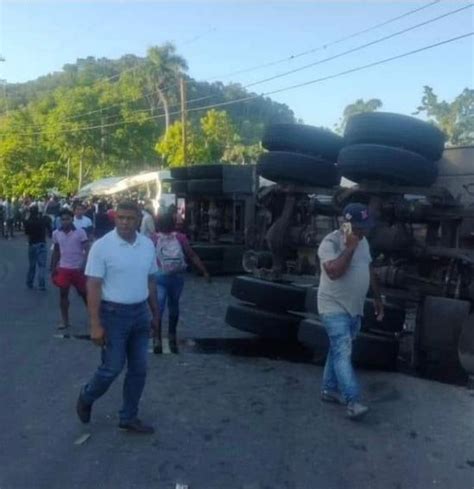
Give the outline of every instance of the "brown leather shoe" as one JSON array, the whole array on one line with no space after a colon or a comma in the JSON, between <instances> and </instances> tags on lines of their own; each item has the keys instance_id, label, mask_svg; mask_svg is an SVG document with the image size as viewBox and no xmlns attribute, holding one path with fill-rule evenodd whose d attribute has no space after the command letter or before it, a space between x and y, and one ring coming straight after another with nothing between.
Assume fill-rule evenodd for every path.
<instances>
[{"instance_id":1,"label":"brown leather shoe","mask_svg":"<svg viewBox=\"0 0 474 489\"><path fill-rule=\"evenodd\" d=\"M86 424L90 422L91 416L92 404L85 403L80 393L79 395L76 406L76 412L79 418L82 423Z\"/></svg>"},{"instance_id":2,"label":"brown leather shoe","mask_svg":"<svg viewBox=\"0 0 474 489\"><path fill-rule=\"evenodd\" d=\"M152 434L155 432L154 428L150 425L143 424L140 419L136 419L126 422L119 422L119 429L132 433L143 434Z\"/></svg>"}]
</instances>

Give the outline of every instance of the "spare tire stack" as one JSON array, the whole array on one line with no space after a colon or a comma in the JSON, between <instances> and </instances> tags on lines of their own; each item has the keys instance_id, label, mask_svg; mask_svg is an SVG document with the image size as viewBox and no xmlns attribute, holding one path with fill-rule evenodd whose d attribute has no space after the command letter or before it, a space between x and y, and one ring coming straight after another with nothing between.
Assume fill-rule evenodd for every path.
<instances>
[{"instance_id":1,"label":"spare tire stack","mask_svg":"<svg viewBox=\"0 0 474 489\"><path fill-rule=\"evenodd\" d=\"M198 165L187 167L177 167L170 170L171 177L174 179L171 184L172 190L177 194L205 194L213 196L217 196L223 193L223 164L212 164L210 165Z\"/></svg>"},{"instance_id":2,"label":"spare tire stack","mask_svg":"<svg viewBox=\"0 0 474 489\"><path fill-rule=\"evenodd\" d=\"M302 185L322 187L332 187L339 184L340 178L336 165L338 154L344 144L344 139L326 129L300 124L275 124L267 127L262 140L263 147L269 151L260 156L257 167L258 174L267 179L279 183L293 183Z\"/></svg>"},{"instance_id":3,"label":"spare tire stack","mask_svg":"<svg viewBox=\"0 0 474 489\"><path fill-rule=\"evenodd\" d=\"M338 163L341 175L357 183L364 181L376 181L393 185L428 187L434 184L438 174L438 168L436 163L441 157L444 148L445 136L438 128L433 125L413 117L398 114L382 112L372 112L353 115L348 121L345 129L344 138L347 145L339 152Z\"/></svg>"}]
</instances>

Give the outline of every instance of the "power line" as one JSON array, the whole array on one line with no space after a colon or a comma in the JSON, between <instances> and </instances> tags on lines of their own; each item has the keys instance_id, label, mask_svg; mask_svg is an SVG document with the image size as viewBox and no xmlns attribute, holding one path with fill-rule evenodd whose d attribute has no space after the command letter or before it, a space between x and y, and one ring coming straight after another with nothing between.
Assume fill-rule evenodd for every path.
<instances>
[{"instance_id":1,"label":"power line","mask_svg":"<svg viewBox=\"0 0 474 489\"><path fill-rule=\"evenodd\" d=\"M472 7L474 4L470 4L454 10L428 20L383 37L356 47L337 54L297 68L254 82L244 86L245 89L259 84L267 82L302 71L309 68L338 58L361 50L380 43L403 34L458 13Z\"/></svg>"},{"instance_id":2,"label":"power line","mask_svg":"<svg viewBox=\"0 0 474 489\"><path fill-rule=\"evenodd\" d=\"M210 80L232 76L249 72L273 66L296 59L303 56L322 50L334 45L341 43L397 21L433 6L441 2L441 0L435 0L425 5L408 11L402 14L377 24L353 33L317 47L280 59L276 61L262 64L238 71L225 75L210 78ZM90 115L129 103L127 102L120 102L91 111L79 114L63 119L65 121L77 119L83 116ZM196 36L185 43L188 44L197 40L216 29L214 28L201 35ZM214 97L214 95L207 96L189 100L188 103L191 103L208 99ZM262 83L267 80L258 81L243 87L245 88ZM141 100L157 92L153 91L134 101ZM139 65L123 71L124 73L133 69L137 69ZM164 91L175 87L171 85L162 89ZM335 56L338 57L353 51L349 51L346 53L342 53ZM147 111L149 109L144 109L139 112ZM109 80L113 77L103 80L104 81ZM320 61L315 64L321 63L325 61ZM115 77L120 76L120 74L113 76Z\"/></svg>"},{"instance_id":3,"label":"power line","mask_svg":"<svg viewBox=\"0 0 474 489\"><path fill-rule=\"evenodd\" d=\"M275 61L257 65L252 67L232 72L228 74L209 78L210 80L220 78L224 78L241 74L277 65L285 62L292 61L300 57L308 55L346 41L392 23L435 5L441 2L441 0L435 0L425 5L409 11L372 26L348 35L317 47L288 56Z\"/></svg>"},{"instance_id":4,"label":"power line","mask_svg":"<svg viewBox=\"0 0 474 489\"><path fill-rule=\"evenodd\" d=\"M298 88L318 83L343 76L397 60L444 45L469 37L474 35L474 30L467 33L432 44L394 56L363 65L320 78L270 91L261 94L251 95L238 99L223 102L200 107L188 109L188 112L194 112L232 105L236 103L244 102ZM20 133L16 135L30 136L44 134L53 134L73 132L79 132L108 127L114 127L127 124L143 122L163 118L165 114L161 114L139 121L122 121L105 125L100 125L74 129L70 129L55 131L46 131L27 133ZM169 115L179 115L182 111L176 111Z\"/></svg>"},{"instance_id":5,"label":"power line","mask_svg":"<svg viewBox=\"0 0 474 489\"><path fill-rule=\"evenodd\" d=\"M472 7L473 3L467 5L425 21L396 32L387 36L382 37L372 41L334 55L300 67L245 85L241 88L245 89L299 72L314 66L322 64L380 43L408 32L435 22L465 10ZM90 115L96 113L102 112L103 109L98 109L82 114L63 119L65 121L76 119L83 115ZM189 103L206 100L215 96L214 95L210 95L188 100ZM130 112L136 114L145 112L149 112L149 109L141 109ZM110 108L126 104L130 102L122 102L108 107ZM140 100L157 92L151 92L136 100ZM116 116L114 115L104 118L106 120ZM179 104L173 104L170 108L179 106ZM42 127L42 125L33 125L32 127Z\"/></svg>"}]
</instances>

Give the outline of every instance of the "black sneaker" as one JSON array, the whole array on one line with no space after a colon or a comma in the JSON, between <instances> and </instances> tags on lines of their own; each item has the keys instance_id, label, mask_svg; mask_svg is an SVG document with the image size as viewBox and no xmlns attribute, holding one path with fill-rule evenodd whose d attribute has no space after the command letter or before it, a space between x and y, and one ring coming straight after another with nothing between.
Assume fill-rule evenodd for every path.
<instances>
[{"instance_id":1,"label":"black sneaker","mask_svg":"<svg viewBox=\"0 0 474 489\"><path fill-rule=\"evenodd\" d=\"M89 404L85 402L82 398L81 394L79 394L79 395L76 406L76 411L79 418L82 423L86 424L90 422L91 416L92 404Z\"/></svg>"},{"instance_id":2,"label":"black sneaker","mask_svg":"<svg viewBox=\"0 0 474 489\"><path fill-rule=\"evenodd\" d=\"M150 425L146 425L142 423L139 419L135 419L127 422L119 422L119 429L132 433L143 434L152 434L155 432L154 428Z\"/></svg>"}]
</instances>

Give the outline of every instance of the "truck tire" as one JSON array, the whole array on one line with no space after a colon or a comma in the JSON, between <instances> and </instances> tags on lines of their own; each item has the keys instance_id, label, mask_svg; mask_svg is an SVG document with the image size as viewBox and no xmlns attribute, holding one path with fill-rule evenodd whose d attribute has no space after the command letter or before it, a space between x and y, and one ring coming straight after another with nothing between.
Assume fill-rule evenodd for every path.
<instances>
[{"instance_id":1,"label":"truck tire","mask_svg":"<svg viewBox=\"0 0 474 489\"><path fill-rule=\"evenodd\" d=\"M441 158L446 138L443 132L433 125L416 118L400 114L380 112L355 114L348 121L345 130L344 137L348 145L367 143L379 144L404 148L419 154L430 160L435 161Z\"/></svg>"},{"instance_id":2,"label":"truck tire","mask_svg":"<svg viewBox=\"0 0 474 489\"><path fill-rule=\"evenodd\" d=\"M229 305L226 314L226 323L237 329L255 334L265 338L270 338L291 341L295 341L297 337L299 324L302 318L295 315L287 314L278 314L274 312L265 311L252 306L236 304L238 305Z\"/></svg>"},{"instance_id":3,"label":"truck tire","mask_svg":"<svg viewBox=\"0 0 474 489\"><path fill-rule=\"evenodd\" d=\"M339 184L340 178L336 166L328 161L301 154L286 152L279 152L275 151L262 154L259 159L257 170L260 175L269 180L277 182L292 182L304 185L310 185L322 187L332 187Z\"/></svg>"},{"instance_id":4,"label":"truck tire","mask_svg":"<svg viewBox=\"0 0 474 489\"><path fill-rule=\"evenodd\" d=\"M174 168L170 168L170 173L171 177L177 180L186 180L188 176L188 167L176 167Z\"/></svg>"},{"instance_id":5,"label":"truck tire","mask_svg":"<svg viewBox=\"0 0 474 489\"><path fill-rule=\"evenodd\" d=\"M419 320L417 321L414 340L415 344L416 366L421 374L441 379L450 376L457 377L463 370L460 363L459 346L462 328L469 316L470 310L470 302L442 297L427 296L424 300Z\"/></svg>"},{"instance_id":6,"label":"truck tire","mask_svg":"<svg viewBox=\"0 0 474 489\"><path fill-rule=\"evenodd\" d=\"M221 195L223 192L222 180L216 179L203 179L199 180L188 180L187 185L187 189L189 194L194 195Z\"/></svg>"},{"instance_id":7,"label":"truck tire","mask_svg":"<svg viewBox=\"0 0 474 489\"><path fill-rule=\"evenodd\" d=\"M358 367L385 370L395 370L397 366L398 355L399 351L399 342L395 339L368 333L360 333L353 343L352 356L353 364ZM298 335L298 340L315 351L315 355L321 364L324 364L329 346L329 340L324 327L318 320L306 319L301 322Z\"/></svg>"},{"instance_id":8,"label":"truck tire","mask_svg":"<svg viewBox=\"0 0 474 489\"><path fill-rule=\"evenodd\" d=\"M381 181L388 184L399 185L429 187L435 182L438 173L436 164L417 154L400 148L371 144L355 144L342 149L339 154L338 163L342 176L358 183L363 180L374 181Z\"/></svg>"},{"instance_id":9,"label":"truck tire","mask_svg":"<svg viewBox=\"0 0 474 489\"><path fill-rule=\"evenodd\" d=\"M214 261L222 261L224 256L224 250L223 246L217 245L193 245L192 248L201 260L207 261L205 260Z\"/></svg>"},{"instance_id":10,"label":"truck tire","mask_svg":"<svg viewBox=\"0 0 474 489\"><path fill-rule=\"evenodd\" d=\"M366 299L364 307L364 315L361 324L361 331L366 332L370 332L399 333L403 331L405 320L405 310L390 303L384 303L384 318L380 322L376 320L373 301L372 299ZM318 287L312 287L307 289L305 307L306 312L313 314L318 315L317 298Z\"/></svg>"},{"instance_id":11,"label":"truck tire","mask_svg":"<svg viewBox=\"0 0 474 489\"><path fill-rule=\"evenodd\" d=\"M284 311L288 311L305 312L305 306L306 288L282 283L266 281L248 276L239 276L234 279L232 284L231 295L244 302L252 303L266 310L279 312Z\"/></svg>"},{"instance_id":12,"label":"truck tire","mask_svg":"<svg viewBox=\"0 0 474 489\"><path fill-rule=\"evenodd\" d=\"M309 313L315 314L319 314L318 312L317 297L318 291L318 287L311 287L306 290L305 306L305 311Z\"/></svg>"},{"instance_id":13,"label":"truck tire","mask_svg":"<svg viewBox=\"0 0 474 489\"><path fill-rule=\"evenodd\" d=\"M178 194L186 194L187 192L187 181L185 180L174 180L172 181L171 182L171 189L173 193Z\"/></svg>"},{"instance_id":14,"label":"truck tire","mask_svg":"<svg viewBox=\"0 0 474 489\"><path fill-rule=\"evenodd\" d=\"M270 151L280 151L300 153L318 157L325 159L331 162L336 162L338 153L344 145L344 139L341 137L326 129L307 125L297 124L275 124L266 126L262 140L263 147Z\"/></svg>"},{"instance_id":15,"label":"truck tire","mask_svg":"<svg viewBox=\"0 0 474 489\"><path fill-rule=\"evenodd\" d=\"M188 178L197 180L206 179L222 179L223 173L223 164L211 164L209 165L196 165L188 167Z\"/></svg>"},{"instance_id":16,"label":"truck tire","mask_svg":"<svg viewBox=\"0 0 474 489\"><path fill-rule=\"evenodd\" d=\"M463 324L459 340L458 347L458 352L459 360L463 369L470 375L474 377L474 314L470 314Z\"/></svg>"},{"instance_id":17,"label":"truck tire","mask_svg":"<svg viewBox=\"0 0 474 489\"><path fill-rule=\"evenodd\" d=\"M366 299L364 306L364 314L361 325L361 330L365 332L371 332L378 331L388 333L399 333L403 331L405 320L405 310L397 307L388 303L384 303L384 316L382 321L377 321L375 314L374 303L372 299Z\"/></svg>"}]
</instances>

